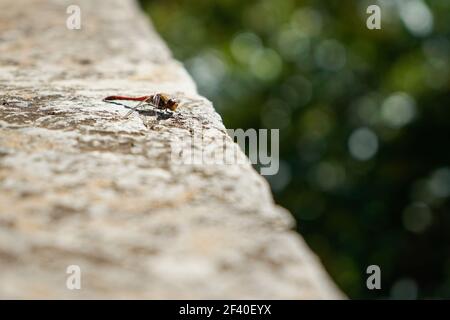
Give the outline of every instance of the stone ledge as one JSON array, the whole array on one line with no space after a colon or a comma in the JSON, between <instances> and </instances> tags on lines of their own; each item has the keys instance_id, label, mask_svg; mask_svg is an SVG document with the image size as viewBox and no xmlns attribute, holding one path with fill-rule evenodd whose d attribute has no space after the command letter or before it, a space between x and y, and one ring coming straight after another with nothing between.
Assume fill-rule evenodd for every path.
<instances>
[{"instance_id":1,"label":"stone ledge","mask_svg":"<svg viewBox=\"0 0 450 320\"><path fill-rule=\"evenodd\" d=\"M149 298L330 299L343 297L299 235L291 230L293 219L287 211L275 205L267 183L253 169L248 161L233 165L180 165L170 161L171 144L199 131L208 131L208 148L215 148L215 139L224 140L229 147L238 148L226 134L222 121L210 102L198 95L195 85L180 63L172 59L169 51L133 2L128 0L76 1L30 1L26 6L7 0L0 4L0 298ZM166 92L191 103L183 103L173 116L161 118L154 112L133 113L127 120L122 117L128 110L123 106L104 103L101 98L112 94L143 95L151 92ZM68 30L65 25L66 7L77 3L82 9L82 30ZM78 264L82 271L82 290L66 289L66 267ZM238 150L238 157L245 161L245 155Z\"/></svg>"}]
</instances>

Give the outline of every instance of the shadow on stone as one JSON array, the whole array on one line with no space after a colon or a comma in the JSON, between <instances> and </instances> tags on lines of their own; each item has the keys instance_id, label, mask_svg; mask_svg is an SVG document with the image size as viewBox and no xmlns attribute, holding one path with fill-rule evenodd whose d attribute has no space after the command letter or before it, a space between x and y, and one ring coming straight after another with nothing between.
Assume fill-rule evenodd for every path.
<instances>
[{"instance_id":1,"label":"shadow on stone","mask_svg":"<svg viewBox=\"0 0 450 320\"><path fill-rule=\"evenodd\" d=\"M153 109L138 110L140 109L134 110L137 112L142 115L147 116L156 116L158 121L159 120L166 120L174 117L174 113L172 111L155 109L150 106L151 107L148 107ZM105 102L122 106L128 109L131 109L135 108L122 103L113 101L103 101Z\"/></svg>"}]
</instances>

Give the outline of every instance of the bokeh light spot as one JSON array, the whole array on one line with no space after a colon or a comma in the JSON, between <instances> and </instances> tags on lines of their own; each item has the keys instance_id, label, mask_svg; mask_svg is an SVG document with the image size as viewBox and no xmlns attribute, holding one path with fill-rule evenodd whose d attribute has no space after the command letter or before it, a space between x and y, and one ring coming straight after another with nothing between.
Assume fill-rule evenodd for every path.
<instances>
[{"instance_id":1,"label":"bokeh light spot","mask_svg":"<svg viewBox=\"0 0 450 320\"><path fill-rule=\"evenodd\" d=\"M224 62L223 59L219 53L213 50L206 50L197 56L191 59L186 62L186 66L190 73L196 81L201 90L211 95L216 94L219 89L220 91L220 84L227 71L227 66Z\"/></svg>"},{"instance_id":2,"label":"bokeh light spot","mask_svg":"<svg viewBox=\"0 0 450 320\"><path fill-rule=\"evenodd\" d=\"M413 279L407 278L403 278L396 281L391 288L390 295L391 295L391 299L395 299L410 300L417 299L418 295L418 288L417 284Z\"/></svg>"},{"instance_id":3,"label":"bokeh light spot","mask_svg":"<svg viewBox=\"0 0 450 320\"><path fill-rule=\"evenodd\" d=\"M441 168L436 171L432 174L431 178L428 183L430 191L431 191L433 195L437 197L442 198L450 196L450 168Z\"/></svg>"},{"instance_id":4,"label":"bokeh light spot","mask_svg":"<svg viewBox=\"0 0 450 320\"><path fill-rule=\"evenodd\" d=\"M280 74L282 67L282 61L280 57L274 50L270 49L262 49L254 54L250 63L250 68L253 74L258 78L262 80L272 80L276 78Z\"/></svg>"},{"instance_id":5,"label":"bokeh light spot","mask_svg":"<svg viewBox=\"0 0 450 320\"><path fill-rule=\"evenodd\" d=\"M294 29L288 28L290 29L285 29L278 33L277 38L277 44L281 54L285 59L290 61L301 60L306 60L309 54L310 46L310 40L307 36L300 32Z\"/></svg>"},{"instance_id":6,"label":"bokeh light spot","mask_svg":"<svg viewBox=\"0 0 450 320\"><path fill-rule=\"evenodd\" d=\"M414 35L419 36L425 36L432 32L433 28L433 15L426 4L421 0L410 0L406 1L397 1L399 5L399 10L400 16L407 29Z\"/></svg>"},{"instance_id":7,"label":"bokeh light spot","mask_svg":"<svg viewBox=\"0 0 450 320\"><path fill-rule=\"evenodd\" d=\"M322 16L320 12L314 9L308 7L304 7L296 10L292 15L291 20L291 26L295 29L301 31L305 34L311 36L315 36L319 35L322 29Z\"/></svg>"},{"instance_id":8,"label":"bokeh light spot","mask_svg":"<svg viewBox=\"0 0 450 320\"><path fill-rule=\"evenodd\" d=\"M244 63L249 63L254 55L258 51L262 48L262 44L261 39L254 33L248 32L240 33L234 37L231 43L231 51L233 55L239 62Z\"/></svg>"},{"instance_id":9,"label":"bokeh light spot","mask_svg":"<svg viewBox=\"0 0 450 320\"><path fill-rule=\"evenodd\" d=\"M404 210L403 215L403 224L405 228L409 231L416 233L422 233L431 225L432 221L432 213L430 208L424 203L414 203L409 206Z\"/></svg>"},{"instance_id":10,"label":"bokeh light spot","mask_svg":"<svg viewBox=\"0 0 450 320\"><path fill-rule=\"evenodd\" d=\"M378 149L378 138L376 134L371 130L367 128L359 128L352 132L348 141L348 146L350 153L355 159L365 161L371 158L377 153Z\"/></svg>"},{"instance_id":11,"label":"bokeh light spot","mask_svg":"<svg viewBox=\"0 0 450 320\"><path fill-rule=\"evenodd\" d=\"M396 93L386 98L382 105L381 110L381 117L385 124L391 127L395 128L399 128L407 124L412 121L415 115L416 111L416 104L414 99L409 95L405 93L399 92L401 93Z\"/></svg>"}]
</instances>

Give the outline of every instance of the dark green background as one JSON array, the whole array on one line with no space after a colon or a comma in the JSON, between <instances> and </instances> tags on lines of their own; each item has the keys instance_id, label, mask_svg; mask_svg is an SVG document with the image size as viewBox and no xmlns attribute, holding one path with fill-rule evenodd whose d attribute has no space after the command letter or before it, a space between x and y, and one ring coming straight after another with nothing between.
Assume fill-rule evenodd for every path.
<instances>
[{"instance_id":1,"label":"dark green background","mask_svg":"<svg viewBox=\"0 0 450 320\"><path fill-rule=\"evenodd\" d=\"M178 60L183 61L198 85L200 93L212 100L228 128L280 128L280 174L269 178L277 203L291 210L298 222L298 228L339 286L352 298L450 298L450 167L449 139L450 135L450 40L450 1L445 0L380 1L293 1L268 0L262 1L208 0L140 1ZM380 265L382 274L382 290L369 291L366 287L366 267L372 264ZM368 30L366 8L371 4L382 4L382 30Z\"/></svg>"}]
</instances>

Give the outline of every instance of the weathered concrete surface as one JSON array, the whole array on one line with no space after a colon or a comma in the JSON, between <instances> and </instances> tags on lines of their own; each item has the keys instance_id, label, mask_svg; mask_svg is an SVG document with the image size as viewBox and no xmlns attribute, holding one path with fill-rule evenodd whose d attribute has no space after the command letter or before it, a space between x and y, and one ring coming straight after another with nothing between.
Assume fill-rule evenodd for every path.
<instances>
[{"instance_id":1,"label":"weathered concrete surface","mask_svg":"<svg viewBox=\"0 0 450 320\"><path fill-rule=\"evenodd\" d=\"M210 102L198 95L194 84L181 65L172 59L168 50L132 1L123 0L83 1L8 1L0 1L0 298L314 298L341 298L340 294L298 234L291 231L292 219L286 211L274 205L267 183L254 171L249 163L232 165L184 165L171 162L171 144L202 130L207 133L206 143L209 149L217 148L215 140L225 137L225 128ZM134 113L129 119L120 118L128 111L124 106L102 103L102 98L111 94L139 95L161 91L177 95L184 103L171 118L151 112ZM82 10L82 30L66 30L66 9L69 4L79 4ZM82 267L82 289L71 291L66 288L66 267L73 264ZM237 148L228 137L226 145Z\"/></svg>"}]
</instances>

